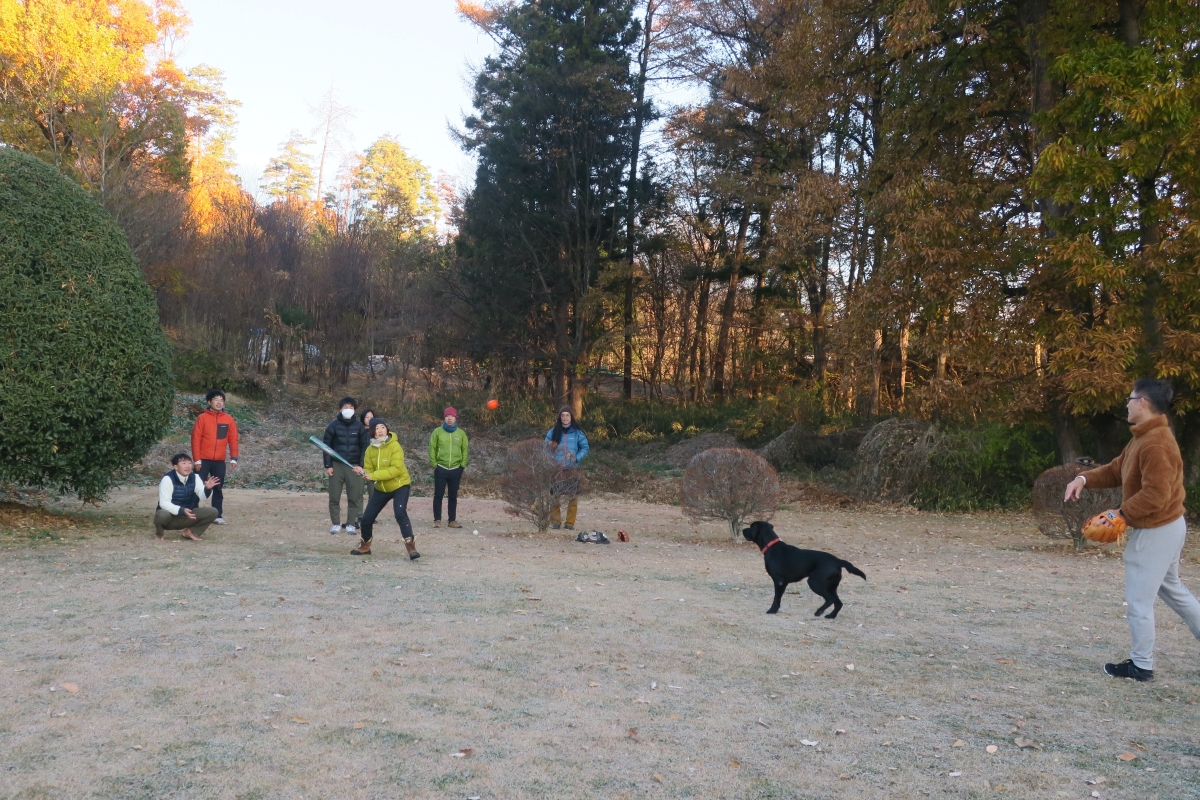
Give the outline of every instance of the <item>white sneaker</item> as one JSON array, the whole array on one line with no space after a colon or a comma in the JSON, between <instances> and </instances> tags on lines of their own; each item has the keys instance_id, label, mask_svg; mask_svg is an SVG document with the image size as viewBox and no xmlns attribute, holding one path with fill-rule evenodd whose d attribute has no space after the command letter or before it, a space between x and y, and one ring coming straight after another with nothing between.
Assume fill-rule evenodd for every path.
<instances>
[{"instance_id":1,"label":"white sneaker","mask_svg":"<svg viewBox=\"0 0 1200 800\"><path fill-rule=\"evenodd\" d=\"M214 519L214 524L219 525L223 525L227 524L223 517L218 517L215 521Z\"/></svg>"},{"instance_id":2,"label":"white sneaker","mask_svg":"<svg viewBox=\"0 0 1200 800\"><path fill-rule=\"evenodd\" d=\"M347 534L354 535L358 532L353 524L348 524L345 529Z\"/></svg>"},{"instance_id":3,"label":"white sneaker","mask_svg":"<svg viewBox=\"0 0 1200 800\"><path fill-rule=\"evenodd\" d=\"M329 533L332 534L336 534L340 533L341 529L340 525L334 524L336 525L331 526Z\"/></svg>"}]
</instances>

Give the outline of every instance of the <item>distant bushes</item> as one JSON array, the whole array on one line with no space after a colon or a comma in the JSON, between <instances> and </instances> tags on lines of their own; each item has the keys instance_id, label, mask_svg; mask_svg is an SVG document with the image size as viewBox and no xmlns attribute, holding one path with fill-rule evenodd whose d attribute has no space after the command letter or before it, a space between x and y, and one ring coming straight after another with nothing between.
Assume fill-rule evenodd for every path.
<instances>
[{"instance_id":1,"label":"distant bushes","mask_svg":"<svg viewBox=\"0 0 1200 800\"><path fill-rule=\"evenodd\" d=\"M213 352L204 348L190 349L177 346L172 350L172 367L175 375L177 387L181 390L202 393L214 387L233 393L250 400L266 400L267 393L255 378L241 376L235 373Z\"/></svg>"},{"instance_id":2,"label":"distant bushes","mask_svg":"<svg viewBox=\"0 0 1200 800\"><path fill-rule=\"evenodd\" d=\"M822 420L816 396L810 392L787 389L778 394L758 400L737 399L724 404L682 404L637 398L628 402L594 392L588 395L580 422L593 442L608 440L639 443L660 439L672 442L709 432L730 433L747 444L766 443L799 422L818 424ZM413 415L425 417L431 422L441 419L441 411L447 405L454 405L462 414L463 423L502 428L501 432L516 434L529 429L545 431L553 424L559 407L545 397L515 397L499 395L500 407L493 412L483 406L492 395L476 388L456 392L443 391L404 403L405 410ZM383 395L380 402L390 399Z\"/></svg>"},{"instance_id":3,"label":"distant bushes","mask_svg":"<svg viewBox=\"0 0 1200 800\"><path fill-rule=\"evenodd\" d=\"M862 442L857 459L857 488L862 499L913 503L918 509L934 511L965 511L1004 508L1028 507L1033 483L1042 472L1057 463L1057 452L1051 431L1040 426L988 424L967 428L948 428L907 420L896 419L877 424Z\"/></svg>"},{"instance_id":4,"label":"distant bushes","mask_svg":"<svg viewBox=\"0 0 1200 800\"><path fill-rule=\"evenodd\" d=\"M941 439L929 454L926 476L920 483L913 501L921 510L944 511L967 511L979 509L1024 508L1030 506L1033 483L1042 472L1059 462L1051 429L1042 426L989 424L981 427L939 430Z\"/></svg>"}]
</instances>

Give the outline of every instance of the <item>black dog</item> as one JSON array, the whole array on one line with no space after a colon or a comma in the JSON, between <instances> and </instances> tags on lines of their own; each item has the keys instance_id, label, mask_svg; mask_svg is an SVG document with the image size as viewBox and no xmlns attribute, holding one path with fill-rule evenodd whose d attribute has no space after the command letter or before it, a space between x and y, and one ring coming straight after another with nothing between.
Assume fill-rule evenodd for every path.
<instances>
[{"instance_id":1,"label":"black dog","mask_svg":"<svg viewBox=\"0 0 1200 800\"><path fill-rule=\"evenodd\" d=\"M813 615L818 617L832 604L833 610L827 615L828 619L835 619L843 605L837 594L837 589L842 577L842 569L866 579L866 575L851 563L826 552L800 549L782 542L777 536L769 522L757 521L743 531L744 537L758 546L764 555L765 567L775 586L774 602L766 613L775 614L779 610L781 599L788 585L807 578L810 589L826 601Z\"/></svg>"}]
</instances>

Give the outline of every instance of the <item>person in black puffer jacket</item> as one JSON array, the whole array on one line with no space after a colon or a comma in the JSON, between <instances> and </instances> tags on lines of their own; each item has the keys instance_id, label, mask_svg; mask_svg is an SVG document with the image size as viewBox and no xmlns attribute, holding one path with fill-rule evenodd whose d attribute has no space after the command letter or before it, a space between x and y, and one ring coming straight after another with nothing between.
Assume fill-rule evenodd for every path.
<instances>
[{"instance_id":1,"label":"person in black puffer jacket","mask_svg":"<svg viewBox=\"0 0 1200 800\"><path fill-rule=\"evenodd\" d=\"M324 467L329 478L328 493L331 524L330 534L338 534L342 528L340 517L340 498L344 487L347 498L346 532L357 536L356 519L362 515L363 478L350 467L324 453ZM366 429L355 415L357 403L353 397L344 397L341 401L339 415L325 429L322 440L339 455L352 465L361 467L364 449L368 441Z\"/></svg>"}]
</instances>

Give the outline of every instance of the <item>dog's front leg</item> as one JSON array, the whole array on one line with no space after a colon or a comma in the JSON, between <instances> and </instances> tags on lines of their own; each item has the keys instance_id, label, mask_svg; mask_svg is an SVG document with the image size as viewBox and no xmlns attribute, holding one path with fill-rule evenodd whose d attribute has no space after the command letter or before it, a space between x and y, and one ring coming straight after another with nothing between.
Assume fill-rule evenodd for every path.
<instances>
[{"instance_id":1,"label":"dog's front leg","mask_svg":"<svg viewBox=\"0 0 1200 800\"><path fill-rule=\"evenodd\" d=\"M775 583L775 591L774 600L767 612L769 614L773 614L777 613L780 607L781 600L785 592L787 584L785 583Z\"/></svg>"}]
</instances>

